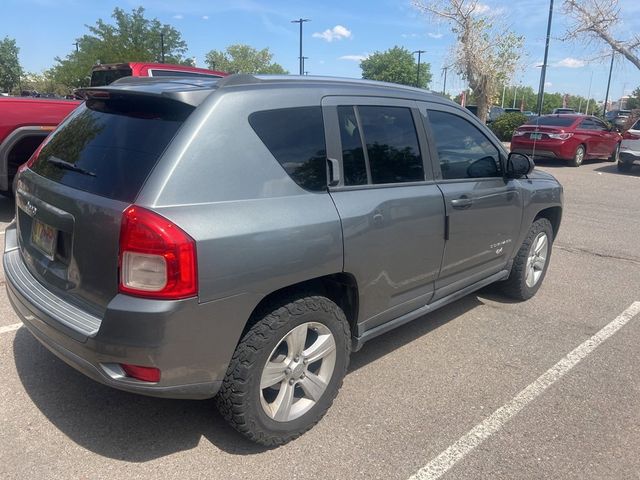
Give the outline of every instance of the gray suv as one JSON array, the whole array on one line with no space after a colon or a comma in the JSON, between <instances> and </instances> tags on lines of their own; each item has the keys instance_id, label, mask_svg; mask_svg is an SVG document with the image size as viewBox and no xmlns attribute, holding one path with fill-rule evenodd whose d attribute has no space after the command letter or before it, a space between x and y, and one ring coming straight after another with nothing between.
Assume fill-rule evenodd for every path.
<instances>
[{"instance_id":1,"label":"gray suv","mask_svg":"<svg viewBox=\"0 0 640 480\"><path fill-rule=\"evenodd\" d=\"M3 261L9 298L28 330L58 357L98 382L130 392L163 397L199 399L216 397L221 414L239 431L264 445L278 445L293 439L317 423L335 398L347 371L350 353L375 337L496 281L509 296L523 301L536 293L544 278L562 215L562 188L552 176L535 170L529 157L507 153L500 142L472 114L440 96L411 88L358 80L234 75L218 80L178 79L123 79L109 86L84 90L86 102L73 112L21 168L16 180L16 218L6 231Z\"/></svg>"}]
</instances>

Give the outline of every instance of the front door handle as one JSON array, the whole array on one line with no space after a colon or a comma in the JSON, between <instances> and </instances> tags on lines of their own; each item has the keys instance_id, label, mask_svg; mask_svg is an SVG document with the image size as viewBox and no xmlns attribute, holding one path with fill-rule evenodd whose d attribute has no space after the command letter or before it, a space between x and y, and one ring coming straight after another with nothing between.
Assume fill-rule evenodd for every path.
<instances>
[{"instance_id":1,"label":"front door handle","mask_svg":"<svg viewBox=\"0 0 640 480\"><path fill-rule=\"evenodd\" d=\"M451 204L453 208L460 209L467 209L471 207L473 203L472 199L465 196L459 197L461 198L451 200Z\"/></svg>"}]
</instances>

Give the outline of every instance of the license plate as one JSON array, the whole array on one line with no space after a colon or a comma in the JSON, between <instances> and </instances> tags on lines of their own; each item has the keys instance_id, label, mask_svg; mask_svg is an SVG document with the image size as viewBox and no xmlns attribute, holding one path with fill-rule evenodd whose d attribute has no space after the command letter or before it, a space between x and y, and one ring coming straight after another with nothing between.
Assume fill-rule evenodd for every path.
<instances>
[{"instance_id":1,"label":"license plate","mask_svg":"<svg viewBox=\"0 0 640 480\"><path fill-rule=\"evenodd\" d=\"M530 135L530 139L538 140L542 139L542 134L540 133L531 133Z\"/></svg>"},{"instance_id":2,"label":"license plate","mask_svg":"<svg viewBox=\"0 0 640 480\"><path fill-rule=\"evenodd\" d=\"M56 246L57 232L53 227L47 225L34 218L33 222L31 239L34 246L44 254L49 260L54 260L54 255Z\"/></svg>"}]
</instances>

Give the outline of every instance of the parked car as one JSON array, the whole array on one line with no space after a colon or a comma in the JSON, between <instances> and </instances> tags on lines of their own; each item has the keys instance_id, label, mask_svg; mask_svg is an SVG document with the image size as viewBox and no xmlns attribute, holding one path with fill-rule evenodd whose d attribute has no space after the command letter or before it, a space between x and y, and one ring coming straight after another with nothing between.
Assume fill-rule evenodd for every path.
<instances>
[{"instance_id":1,"label":"parked car","mask_svg":"<svg viewBox=\"0 0 640 480\"><path fill-rule=\"evenodd\" d=\"M607 158L611 161L617 161L620 145L622 138L619 133L596 117L577 114L551 115L536 117L514 131L511 143L511 151L529 155L534 158L549 158L567 160L570 166L579 167L585 159L596 159Z\"/></svg>"},{"instance_id":2,"label":"parked car","mask_svg":"<svg viewBox=\"0 0 640 480\"><path fill-rule=\"evenodd\" d=\"M618 169L625 172L630 171L633 165L640 165L640 120L638 120L631 128L624 133L622 140L618 162Z\"/></svg>"},{"instance_id":3,"label":"parked car","mask_svg":"<svg viewBox=\"0 0 640 480\"><path fill-rule=\"evenodd\" d=\"M489 114L487 119L487 123L490 123L494 121L501 116L504 112L504 108L496 106L492 106L489 111Z\"/></svg>"},{"instance_id":4,"label":"parked car","mask_svg":"<svg viewBox=\"0 0 640 480\"><path fill-rule=\"evenodd\" d=\"M612 124L620 129L622 129L629 120L632 112L629 110L611 110L605 114L605 119Z\"/></svg>"},{"instance_id":5,"label":"parked car","mask_svg":"<svg viewBox=\"0 0 640 480\"><path fill-rule=\"evenodd\" d=\"M504 113L523 113L520 108L505 108L504 111Z\"/></svg>"},{"instance_id":6,"label":"parked car","mask_svg":"<svg viewBox=\"0 0 640 480\"><path fill-rule=\"evenodd\" d=\"M221 78L228 74L224 72L180 65L160 63L140 62L127 62L129 63L107 64L95 65L92 69L90 84L92 86L105 86L121 78L130 76L139 77L162 77L173 76L196 78Z\"/></svg>"},{"instance_id":7,"label":"parked car","mask_svg":"<svg viewBox=\"0 0 640 480\"><path fill-rule=\"evenodd\" d=\"M576 114L575 110L572 108L555 108L552 112L552 114Z\"/></svg>"},{"instance_id":8,"label":"parked car","mask_svg":"<svg viewBox=\"0 0 640 480\"><path fill-rule=\"evenodd\" d=\"M10 195L14 177L20 165L25 163L50 132L74 109L79 105L79 101L54 100L17 97L2 97L0 101L0 159L0 194Z\"/></svg>"},{"instance_id":9,"label":"parked car","mask_svg":"<svg viewBox=\"0 0 640 480\"><path fill-rule=\"evenodd\" d=\"M537 292L545 276L562 215L563 187L549 174L535 171L531 158L506 151L498 139L469 112L441 96L418 89L362 80L234 75L218 80L170 80L131 78L83 92L87 100L67 118L20 171L17 180L17 218L6 230L3 260L9 299L28 330L54 353L91 378L115 388L153 396L196 399L216 396L221 413L237 430L263 445L278 445L297 437L320 420L337 394L348 367L350 352L361 348L365 342L494 282L513 299L526 300Z\"/></svg>"}]
</instances>

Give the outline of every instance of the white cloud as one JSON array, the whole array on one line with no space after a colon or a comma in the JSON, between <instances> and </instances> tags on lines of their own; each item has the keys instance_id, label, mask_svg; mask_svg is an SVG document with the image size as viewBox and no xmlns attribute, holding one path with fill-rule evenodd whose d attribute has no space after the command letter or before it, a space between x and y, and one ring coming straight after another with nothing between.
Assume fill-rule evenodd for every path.
<instances>
[{"instance_id":1,"label":"white cloud","mask_svg":"<svg viewBox=\"0 0 640 480\"><path fill-rule=\"evenodd\" d=\"M443 34L441 33L435 33L429 32L427 35L432 38L435 39L439 39L443 37Z\"/></svg>"},{"instance_id":2,"label":"white cloud","mask_svg":"<svg viewBox=\"0 0 640 480\"><path fill-rule=\"evenodd\" d=\"M319 38L323 39L328 42L331 42L335 40L341 40L345 38L351 38L352 32L345 27L341 25L337 25L334 27L326 30L322 32L317 32L312 35L315 38Z\"/></svg>"},{"instance_id":3,"label":"white cloud","mask_svg":"<svg viewBox=\"0 0 640 480\"><path fill-rule=\"evenodd\" d=\"M416 33L412 33L408 34L401 34L401 37L404 38L416 38L420 37L420 35Z\"/></svg>"},{"instance_id":4,"label":"white cloud","mask_svg":"<svg viewBox=\"0 0 640 480\"><path fill-rule=\"evenodd\" d=\"M209 16L207 15L205 15L203 16L202 17L203 20L208 20L209 18Z\"/></svg>"},{"instance_id":5,"label":"white cloud","mask_svg":"<svg viewBox=\"0 0 640 480\"><path fill-rule=\"evenodd\" d=\"M355 61L359 62L368 58L368 55L345 55L338 58L341 60Z\"/></svg>"},{"instance_id":6,"label":"white cloud","mask_svg":"<svg viewBox=\"0 0 640 480\"><path fill-rule=\"evenodd\" d=\"M489 5L481 3L478 3L475 9L475 13L484 14L484 13L488 13L491 9L491 7Z\"/></svg>"},{"instance_id":7,"label":"white cloud","mask_svg":"<svg viewBox=\"0 0 640 480\"><path fill-rule=\"evenodd\" d=\"M553 85L553 83L551 82L545 82L544 86L546 87L544 88L548 87L552 87Z\"/></svg>"},{"instance_id":8,"label":"white cloud","mask_svg":"<svg viewBox=\"0 0 640 480\"><path fill-rule=\"evenodd\" d=\"M175 19L180 20L184 18L185 17L181 14L177 14L172 17Z\"/></svg>"},{"instance_id":9,"label":"white cloud","mask_svg":"<svg viewBox=\"0 0 640 480\"><path fill-rule=\"evenodd\" d=\"M556 67L575 68L580 68L584 67L587 63L583 60L577 59L571 57L567 57L552 65Z\"/></svg>"}]
</instances>

